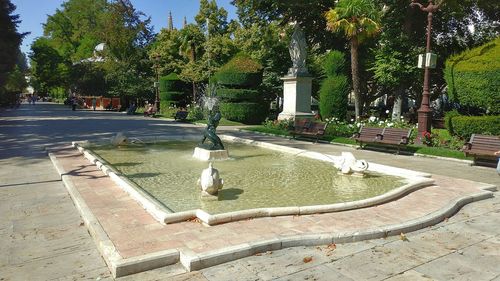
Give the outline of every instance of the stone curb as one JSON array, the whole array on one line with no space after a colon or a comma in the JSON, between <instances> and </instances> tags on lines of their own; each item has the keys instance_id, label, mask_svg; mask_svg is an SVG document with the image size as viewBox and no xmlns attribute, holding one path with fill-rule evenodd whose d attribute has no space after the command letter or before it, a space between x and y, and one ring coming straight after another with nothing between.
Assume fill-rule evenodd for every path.
<instances>
[{"instance_id":1,"label":"stone curb","mask_svg":"<svg viewBox=\"0 0 500 281\"><path fill-rule=\"evenodd\" d=\"M89 230L114 277L118 277L153 269L179 262L189 271L197 270L260 253L291 247L304 246L327 245L333 243L346 243L370 239L375 239L417 230L436 224L451 216L463 206L472 202L490 198L494 195L491 190L495 190L495 186L486 183L481 186L482 191L472 195L460 197L451 202L440 209L423 217L402 223L371 228L359 231L351 232L308 234L289 236L283 236L259 241L255 241L202 253L195 253L188 248L171 249L125 259L121 257L113 244L74 186L69 175L63 169L54 155L49 152L49 156L62 177L63 181L82 216L85 223ZM185 212L192 216L193 212Z\"/></svg>"},{"instance_id":2,"label":"stone curb","mask_svg":"<svg viewBox=\"0 0 500 281\"><path fill-rule=\"evenodd\" d=\"M354 232L327 233L286 236L258 241L254 241L203 253L196 254L191 251L186 251L181 248L181 264L189 271L198 270L253 255L263 252L278 250L290 247L328 245L332 243L347 243L373 239L377 239L414 231L433 225L443 221L458 211L461 207L472 202L482 200L493 197L493 192L485 190L472 195L460 197L451 202L442 208L423 217L403 223L377 227Z\"/></svg>"},{"instance_id":3,"label":"stone curb","mask_svg":"<svg viewBox=\"0 0 500 281\"><path fill-rule=\"evenodd\" d=\"M165 266L177 263L179 260L179 252L176 248L125 259L121 256L105 231L89 208L73 183L70 176L62 167L56 157L52 152L48 152L48 155L54 165L71 197L84 222L95 242L99 251L103 257L108 267L114 278L154 269Z\"/></svg>"}]
</instances>

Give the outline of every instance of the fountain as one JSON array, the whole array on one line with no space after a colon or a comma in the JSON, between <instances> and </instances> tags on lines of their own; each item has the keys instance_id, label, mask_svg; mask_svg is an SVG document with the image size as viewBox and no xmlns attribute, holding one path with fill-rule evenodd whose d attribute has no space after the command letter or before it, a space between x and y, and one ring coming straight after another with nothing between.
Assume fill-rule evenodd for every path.
<instances>
[{"instance_id":1,"label":"fountain","mask_svg":"<svg viewBox=\"0 0 500 281\"><path fill-rule=\"evenodd\" d=\"M205 88L202 100L203 105L208 111L207 127L205 128L201 142L195 148L193 155L193 158L204 161L213 160L225 160L229 158L228 151L224 147L220 138L215 132L221 118L221 115L217 108L216 85L210 85Z\"/></svg>"}]
</instances>

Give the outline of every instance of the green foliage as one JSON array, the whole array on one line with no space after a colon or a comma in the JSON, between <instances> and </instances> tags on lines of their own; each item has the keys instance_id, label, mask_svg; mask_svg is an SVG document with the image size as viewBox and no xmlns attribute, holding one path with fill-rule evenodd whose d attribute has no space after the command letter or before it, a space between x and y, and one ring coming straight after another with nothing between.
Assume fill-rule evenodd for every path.
<instances>
[{"instance_id":1,"label":"green foliage","mask_svg":"<svg viewBox=\"0 0 500 281\"><path fill-rule=\"evenodd\" d=\"M457 116L460 116L459 112L456 110L451 110L453 111L446 112L444 118L445 127L452 136L454 134L453 130L452 119L453 118Z\"/></svg>"},{"instance_id":2,"label":"green foliage","mask_svg":"<svg viewBox=\"0 0 500 281\"><path fill-rule=\"evenodd\" d=\"M463 105L473 107L484 108L490 114L499 114L500 112L500 73L500 37L491 42L481 46L451 57L446 61L445 78L448 85L448 93L451 99Z\"/></svg>"},{"instance_id":3,"label":"green foliage","mask_svg":"<svg viewBox=\"0 0 500 281\"><path fill-rule=\"evenodd\" d=\"M219 108L221 115L225 118L229 120L240 122L246 124L258 124L262 122L267 116L269 108L267 104L259 103L244 102L242 103L220 103Z\"/></svg>"},{"instance_id":4,"label":"green foliage","mask_svg":"<svg viewBox=\"0 0 500 281\"><path fill-rule=\"evenodd\" d=\"M16 64L19 52L19 47L25 34L20 34L17 30L17 25L19 22L19 16L11 14L16 10L16 6L12 4L10 0L0 0L0 37L1 35L0 44L0 96L5 91L4 86L10 72L13 71Z\"/></svg>"},{"instance_id":5,"label":"green foliage","mask_svg":"<svg viewBox=\"0 0 500 281\"><path fill-rule=\"evenodd\" d=\"M325 56L324 60L323 65L324 74L328 77L338 75L343 73L345 67L346 59L345 61L345 56L342 52L334 50L335 51L331 51Z\"/></svg>"},{"instance_id":6,"label":"green foliage","mask_svg":"<svg viewBox=\"0 0 500 281\"><path fill-rule=\"evenodd\" d=\"M230 102L247 101L253 102L257 101L261 99L261 94L258 90L250 89L237 89L225 88L221 88L217 90L217 97L222 101Z\"/></svg>"},{"instance_id":7,"label":"green foliage","mask_svg":"<svg viewBox=\"0 0 500 281\"><path fill-rule=\"evenodd\" d=\"M320 90L320 112L323 118L328 118L335 117L340 120L345 120L347 114L348 98L349 91L350 89L347 77L343 73L345 62L344 54L338 51L331 51L326 56L323 64L324 72L328 77L322 82Z\"/></svg>"},{"instance_id":8,"label":"green foliage","mask_svg":"<svg viewBox=\"0 0 500 281\"><path fill-rule=\"evenodd\" d=\"M451 119L452 126L454 134L459 137L463 139L468 139L473 134L479 134L500 135L500 116L456 116Z\"/></svg>"},{"instance_id":9,"label":"green foliage","mask_svg":"<svg viewBox=\"0 0 500 281\"><path fill-rule=\"evenodd\" d=\"M259 85L262 81L262 66L257 62L249 57L249 56L242 53L239 53L228 62L228 63L221 67L214 77L217 82L223 85L231 86L246 87L255 87Z\"/></svg>"},{"instance_id":10,"label":"green foliage","mask_svg":"<svg viewBox=\"0 0 500 281\"><path fill-rule=\"evenodd\" d=\"M160 92L175 91L182 91L187 87L186 83L179 79L178 75L175 73L170 73L169 75L165 76L159 78L159 88Z\"/></svg>"},{"instance_id":11,"label":"green foliage","mask_svg":"<svg viewBox=\"0 0 500 281\"><path fill-rule=\"evenodd\" d=\"M194 107L189 108L188 119L196 121L197 120L201 120L205 119L205 114L202 107L198 106L194 106Z\"/></svg>"},{"instance_id":12,"label":"green foliage","mask_svg":"<svg viewBox=\"0 0 500 281\"><path fill-rule=\"evenodd\" d=\"M343 75L335 75L337 76L327 77L322 83L320 91L320 112L322 117L325 118L335 117L341 120L345 120L347 114L348 98L349 91L350 89L347 77Z\"/></svg>"}]
</instances>

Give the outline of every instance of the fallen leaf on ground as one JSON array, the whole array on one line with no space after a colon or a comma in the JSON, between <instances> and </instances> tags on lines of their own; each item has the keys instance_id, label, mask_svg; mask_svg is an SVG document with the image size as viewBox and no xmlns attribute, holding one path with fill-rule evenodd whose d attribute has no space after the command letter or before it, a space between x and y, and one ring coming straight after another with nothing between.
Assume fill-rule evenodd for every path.
<instances>
[{"instance_id":1,"label":"fallen leaf on ground","mask_svg":"<svg viewBox=\"0 0 500 281\"><path fill-rule=\"evenodd\" d=\"M409 241L409 240L404 233L400 233L400 239L403 241Z\"/></svg>"},{"instance_id":2,"label":"fallen leaf on ground","mask_svg":"<svg viewBox=\"0 0 500 281\"><path fill-rule=\"evenodd\" d=\"M310 256L308 257L304 257L303 260L304 263L308 263L312 261L312 257Z\"/></svg>"}]
</instances>

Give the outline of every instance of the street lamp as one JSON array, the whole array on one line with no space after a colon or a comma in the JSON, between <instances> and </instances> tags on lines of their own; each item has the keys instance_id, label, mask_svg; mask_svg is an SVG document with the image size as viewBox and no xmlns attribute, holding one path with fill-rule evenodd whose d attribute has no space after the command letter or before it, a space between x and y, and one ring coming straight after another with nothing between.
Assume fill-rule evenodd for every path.
<instances>
[{"instance_id":1,"label":"street lamp","mask_svg":"<svg viewBox=\"0 0 500 281\"><path fill-rule=\"evenodd\" d=\"M153 57L154 61L154 63L153 67L155 68L156 76L156 81L154 84L156 97L155 98L155 110L158 114L160 111L160 106L159 87L159 65L161 57L159 54L155 54Z\"/></svg>"},{"instance_id":2,"label":"street lamp","mask_svg":"<svg viewBox=\"0 0 500 281\"><path fill-rule=\"evenodd\" d=\"M422 139L427 131L429 133L431 132L432 110L429 105L430 105L430 95L429 91L430 73L429 69L432 68L431 60L435 59L435 55L431 54L431 39L432 19L433 13L437 11L442 3L442 1L437 5L433 3L433 0L429 0L429 4L425 7L421 4L415 1L417 0L412 0L411 7L417 6L423 11L428 13L427 20L428 20L427 27L427 36L426 51L425 62L424 81L422 98L421 107L417 110L418 114L418 135L416 141L417 144L422 144Z\"/></svg>"}]
</instances>

